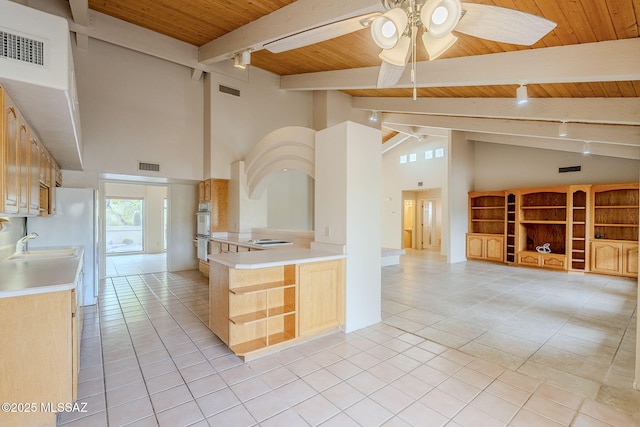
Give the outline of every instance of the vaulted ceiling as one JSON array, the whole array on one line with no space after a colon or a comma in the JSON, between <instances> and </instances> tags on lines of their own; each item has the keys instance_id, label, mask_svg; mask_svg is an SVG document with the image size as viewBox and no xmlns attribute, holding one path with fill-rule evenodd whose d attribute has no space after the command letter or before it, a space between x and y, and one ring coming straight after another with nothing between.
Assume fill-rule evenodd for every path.
<instances>
[{"instance_id":1,"label":"vaulted ceiling","mask_svg":"<svg viewBox=\"0 0 640 427\"><path fill-rule=\"evenodd\" d=\"M383 126L400 132L429 134L429 128L451 128L466 131L469 138L507 144L512 136L530 140L530 145L549 145L575 152L585 139L601 143L602 154L640 159L640 0L472 0L476 3L499 6L533 14L555 22L558 26L532 46L519 46L489 41L459 33L457 43L435 61L428 61L421 45L417 50L417 101L411 101L412 87L407 70L394 88L376 89L380 49L373 43L369 30L365 28L344 36L281 53L271 53L263 46L274 40L332 22L372 12L384 11L381 0L242 0L69 0L73 19L71 28L78 36L78 44L88 47L87 38L95 37L181 63L194 69L194 78L247 49L252 51L251 65L281 76L281 88L289 90L340 90L353 96L355 108L383 112ZM526 83L531 102L523 108L514 103L516 87ZM569 122L570 136L558 140L558 123ZM138 41L154 37L166 44ZM117 32L129 27L127 36Z\"/></svg>"}]
</instances>

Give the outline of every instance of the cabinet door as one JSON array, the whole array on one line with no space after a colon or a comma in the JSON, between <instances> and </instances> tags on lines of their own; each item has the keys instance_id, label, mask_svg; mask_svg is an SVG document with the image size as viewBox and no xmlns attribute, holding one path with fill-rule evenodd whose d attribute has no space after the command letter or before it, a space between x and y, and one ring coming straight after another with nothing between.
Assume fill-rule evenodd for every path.
<instances>
[{"instance_id":1,"label":"cabinet door","mask_svg":"<svg viewBox=\"0 0 640 427\"><path fill-rule=\"evenodd\" d=\"M203 200L206 201L210 201L211 199L211 180L208 180L204 181L204 189Z\"/></svg>"},{"instance_id":2,"label":"cabinet door","mask_svg":"<svg viewBox=\"0 0 640 427\"><path fill-rule=\"evenodd\" d=\"M344 323L344 260L303 264L299 265L299 280L298 293L299 297L298 310L298 332L300 337L310 336L325 330L337 328Z\"/></svg>"},{"instance_id":3,"label":"cabinet door","mask_svg":"<svg viewBox=\"0 0 640 427\"><path fill-rule=\"evenodd\" d=\"M504 240L503 236L485 236L485 259L493 261L503 261L504 247Z\"/></svg>"},{"instance_id":4,"label":"cabinet door","mask_svg":"<svg viewBox=\"0 0 640 427\"><path fill-rule=\"evenodd\" d=\"M622 269L622 244L613 242L592 242L591 253L591 271L598 273L613 274L620 274Z\"/></svg>"},{"instance_id":5,"label":"cabinet door","mask_svg":"<svg viewBox=\"0 0 640 427\"><path fill-rule=\"evenodd\" d=\"M8 213L18 213L18 200L19 196L18 189L19 184L18 147L18 129L19 125L18 116L18 112L11 100L5 93L4 96L5 101L4 116L4 157L3 161L4 165L4 173L2 185L3 185L3 196L4 206L1 212Z\"/></svg>"},{"instance_id":6,"label":"cabinet door","mask_svg":"<svg viewBox=\"0 0 640 427\"><path fill-rule=\"evenodd\" d=\"M519 253L518 256L518 263L523 265L538 266L541 264L541 259L539 255L525 252L523 253Z\"/></svg>"},{"instance_id":7,"label":"cabinet door","mask_svg":"<svg viewBox=\"0 0 640 427\"><path fill-rule=\"evenodd\" d=\"M623 259L622 266L622 274L626 276L634 277L638 277L638 243L623 243L622 248Z\"/></svg>"},{"instance_id":8,"label":"cabinet door","mask_svg":"<svg viewBox=\"0 0 640 427\"><path fill-rule=\"evenodd\" d=\"M224 232L229 231L228 224L228 180L216 179L211 180L210 192L211 206L211 232Z\"/></svg>"},{"instance_id":9,"label":"cabinet door","mask_svg":"<svg viewBox=\"0 0 640 427\"><path fill-rule=\"evenodd\" d=\"M41 152L40 145L37 139L32 136L30 142L29 165L29 214L34 215L38 215L40 211L40 184L39 180L40 170L40 154Z\"/></svg>"},{"instance_id":10,"label":"cabinet door","mask_svg":"<svg viewBox=\"0 0 640 427\"><path fill-rule=\"evenodd\" d=\"M198 203L202 203L204 200L204 181L201 181L198 186Z\"/></svg>"},{"instance_id":11,"label":"cabinet door","mask_svg":"<svg viewBox=\"0 0 640 427\"><path fill-rule=\"evenodd\" d=\"M472 233L467 236L467 258L483 259L484 255L484 240L482 236L473 235Z\"/></svg>"},{"instance_id":12,"label":"cabinet door","mask_svg":"<svg viewBox=\"0 0 640 427\"><path fill-rule=\"evenodd\" d=\"M19 191L19 213L25 215L29 214L29 177L30 173L29 162L29 155L31 146L29 129L21 116L19 116L20 122L18 138L19 150L18 156L19 160L19 175L18 179Z\"/></svg>"}]
</instances>

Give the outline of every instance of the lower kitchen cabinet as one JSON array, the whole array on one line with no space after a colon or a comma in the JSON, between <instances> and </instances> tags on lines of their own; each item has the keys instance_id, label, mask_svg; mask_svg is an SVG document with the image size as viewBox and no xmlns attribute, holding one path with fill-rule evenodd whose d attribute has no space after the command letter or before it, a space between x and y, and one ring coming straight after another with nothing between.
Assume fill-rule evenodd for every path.
<instances>
[{"instance_id":1,"label":"lower kitchen cabinet","mask_svg":"<svg viewBox=\"0 0 640 427\"><path fill-rule=\"evenodd\" d=\"M0 412L0 425L16 427L26 426L56 426L55 406L59 403L70 403L76 401L79 364L79 338L81 333L82 317L81 308L77 303L78 296L75 290L69 290L12 297L0 298L0 366L2 366L2 379L0 383L0 400L21 405L37 405L29 408L30 412Z\"/></svg>"},{"instance_id":2,"label":"lower kitchen cabinet","mask_svg":"<svg viewBox=\"0 0 640 427\"><path fill-rule=\"evenodd\" d=\"M334 260L328 261L299 265L299 302L298 329L300 337L312 336L325 330L337 328L344 323L344 303L345 299L343 282L344 272L344 260Z\"/></svg>"},{"instance_id":3,"label":"lower kitchen cabinet","mask_svg":"<svg viewBox=\"0 0 640 427\"><path fill-rule=\"evenodd\" d=\"M214 261L210 262L210 309L209 328L237 355L245 359L250 358L277 348L339 328L344 322L344 259L246 269L231 268Z\"/></svg>"},{"instance_id":4,"label":"lower kitchen cabinet","mask_svg":"<svg viewBox=\"0 0 640 427\"><path fill-rule=\"evenodd\" d=\"M467 236L466 248L467 258L495 261L504 262L504 235L469 233Z\"/></svg>"},{"instance_id":5,"label":"lower kitchen cabinet","mask_svg":"<svg viewBox=\"0 0 640 427\"><path fill-rule=\"evenodd\" d=\"M591 245L591 272L598 273L634 277L638 277L638 243L632 242L625 242L609 240L592 240Z\"/></svg>"}]
</instances>

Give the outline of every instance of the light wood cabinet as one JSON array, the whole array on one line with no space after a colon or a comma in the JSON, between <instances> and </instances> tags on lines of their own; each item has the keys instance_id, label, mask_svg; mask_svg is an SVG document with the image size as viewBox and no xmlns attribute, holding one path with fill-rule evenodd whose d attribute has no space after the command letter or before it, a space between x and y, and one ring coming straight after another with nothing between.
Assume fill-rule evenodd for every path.
<instances>
[{"instance_id":1,"label":"light wood cabinet","mask_svg":"<svg viewBox=\"0 0 640 427\"><path fill-rule=\"evenodd\" d=\"M300 337L312 336L328 330L335 329L344 323L344 310L345 291L343 282L344 272L344 260L334 260L322 262L299 265L298 306L298 329Z\"/></svg>"},{"instance_id":2,"label":"light wood cabinet","mask_svg":"<svg viewBox=\"0 0 640 427\"><path fill-rule=\"evenodd\" d=\"M597 273L634 277L638 277L638 243L614 241L610 240L593 240L591 243L591 271Z\"/></svg>"},{"instance_id":3,"label":"light wood cabinet","mask_svg":"<svg viewBox=\"0 0 640 427\"><path fill-rule=\"evenodd\" d=\"M245 359L320 333L338 329L344 322L344 260L285 265L251 269L234 269L215 262L210 263L210 307L209 328L237 355Z\"/></svg>"},{"instance_id":4,"label":"light wood cabinet","mask_svg":"<svg viewBox=\"0 0 640 427\"><path fill-rule=\"evenodd\" d=\"M472 234L467 234L466 250L467 258L474 259L496 261L500 262L504 260L504 236L499 235L474 233Z\"/></svg>"},{"instance_id":5,"label":"light wood cabinet","mask_svg":"<svg viewBox=\"0 0 640 427\"><path fill-rule=\"evenodd\" d=\"M474 259L500 261L528 266L636 277L638 268L637 251L639 232L639 183L622 184L557 186L513 189L502 192L469 192L469 232L466 237L467 258ZM541 253L537 249L548 243L551 253ZM498 257L499 251L505 251L503 260ZM499 210L503 202L505 207L503 215ZM503 229L503 241L500 236Z\"/></svg>"},{"instance_id":6,"label":"light wood cabinet","mask_svg":"<svg viewBox=\"0 0 640 427\"><path fill-rule=\"evenodd\" d=\"M469 193L469 233L467 234L466 251L467 258L474 259L497 261L502 262L505 258L505 248L504 244L505 232L505 216L507 212L505 208L505 193L501 191L497 192L475 192Z\"/></svg>"},{"instance_id":7,"label":"light wood cabinet","mask_svg":"<svg viewBox=\"0 0 640 427\"><path fill-rule=\"evenodd\" d=\"M29 163L29 176L28 180L29 184L29 215L39 215L41 206L40 181L39 183L40 166L41 146L34 133L31 133L30 144ZM48 203L48 197L46 199Z\"/></svg>"},{"instance_id":8,"label":"light wood cabinet","mask_svg":"<svg viewBox=\"0 0 640 427\"><path fill-rule=\"evenodd\" d=\"M19 115L19 120L18 149L19 175L18 179L19 189L19 208L18 212L22 215L29 215L30 213L29 207L30 201L30 186L29 182L30 168L30 163L29 165L31 148L30 135L30 130L26 123L21 115Z\"/></svg>"},{"instance_id":9,"label":"light wood cabinet","mask_svg":"<svg viewBox=\"0 0 640 427\"><path fill-rule=\"evenodd\" d=\"M59 174L59 169L23 116L5 90L0 87L0 104L4 110L0 120L0 183L0 213L18 216L32 216L53 213L52 205L54 198L52 171L54 166ZM48 189L45 193L44 188Z\"/></svg>"},{"instance_id":10,"label":"light wood cabinet","mask_svg":"<svg viewBox=\"0 0 640 427\"><path fill-rule=\"evenodd\" d=\"M19 208L19 153L18 134L19 124L18 111L13 101L4 90L0 90L0 94L3 110L1 127L2 135L2 158L0 162L0 166L2 173L2 182L0 182L1 193L0 202L0 213L14 214L18 214Z\"/></svg>"},{"instance_id":11,"label":"light wood cabinet","mask_svg":"<svg viewBox=\"0 0 640 427\"><path fill-rule=\"evenodd\" d=\"M3 368L2 381L0 381L0 399L4 402L36 403L38 411L27 413L0 412L0 425L14 427L44 425L56 425L56 413L44 411L40 404L70 403L77 399L77 382L79 366L79 338L81 331L81 312L77 304L77 293L72 290L13 297L0 299L0 364Z\"/></svg>"},{"instance_id":12,"label":"light wood cabinet","mask_svg":"<svg viewBox=\"0 0 640 427\"><path fill-rule=\"evenodd\" d=\"M591 272L634 277L638 277L639 201L640 197L638 182L629 184L601 185L592 186L592 204L591 215L592 219L591 252Z\"/></svg>"}]
</instances>

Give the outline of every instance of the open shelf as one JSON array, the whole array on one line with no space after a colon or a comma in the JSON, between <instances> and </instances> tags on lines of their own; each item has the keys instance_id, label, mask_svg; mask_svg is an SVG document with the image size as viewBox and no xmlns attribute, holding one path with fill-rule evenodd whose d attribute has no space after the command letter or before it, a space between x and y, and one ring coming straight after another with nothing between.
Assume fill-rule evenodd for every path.
<instances>
[{"instance_id":1,"label":"open shelf","mask_svg":"<svg viewBox=\"0 0 640 427\"><path fill-rule=\"evenodd\" d=\"M230 292L236 295L244 295L268 291L274 289L282 289L291 287L295 287L295 284L286 283L285 281L277 281L275 282L271 282L258 284L239 287L229 289L229 293Z\"/></svg>"}]
</instances>

